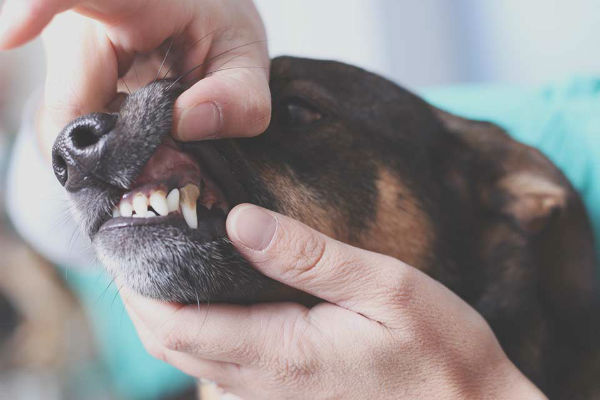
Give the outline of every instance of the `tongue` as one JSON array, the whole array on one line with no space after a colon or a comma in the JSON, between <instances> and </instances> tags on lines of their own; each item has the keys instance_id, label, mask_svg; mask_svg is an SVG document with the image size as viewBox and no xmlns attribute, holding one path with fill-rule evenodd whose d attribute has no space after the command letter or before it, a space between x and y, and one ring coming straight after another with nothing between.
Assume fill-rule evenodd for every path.
<instances>
[{"instance_id":1,"label":"tongue","mask_svg":"<svg viewBox=\"0 0 600 400\"><path fill-rule=\"evenodd\" d=\"M191 182L198 182L202 174L198 163L191 157L187 154L179 150L177 144L169 136L157 149L144 168L132 186L135 187L150 183L163 183L171 182L179 186Z\"/></svg>"}]
</instances>

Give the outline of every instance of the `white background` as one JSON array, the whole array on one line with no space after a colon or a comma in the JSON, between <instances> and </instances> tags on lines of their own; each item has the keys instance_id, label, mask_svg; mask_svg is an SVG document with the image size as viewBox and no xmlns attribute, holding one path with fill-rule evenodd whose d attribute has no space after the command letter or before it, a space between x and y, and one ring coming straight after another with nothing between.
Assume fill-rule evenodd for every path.
<instances>
[{"instance_id":1,"label":"white background","mask_svg":"<svg viewBox=\"0 0 600 400\"><path fill-rule=\"evenodd\" d=\"M283 54L342 60L368 68L411 88L469 82L499 82L536 83L554 80L577 73L600 73L600 0L309 0L256 0L265 21L272 56ZM14 130L24 100L43 77L43 52L37 42L21 50L0 54L0 100L5 102L3 114L5 123Z\"/></svg>"}]
</instances>

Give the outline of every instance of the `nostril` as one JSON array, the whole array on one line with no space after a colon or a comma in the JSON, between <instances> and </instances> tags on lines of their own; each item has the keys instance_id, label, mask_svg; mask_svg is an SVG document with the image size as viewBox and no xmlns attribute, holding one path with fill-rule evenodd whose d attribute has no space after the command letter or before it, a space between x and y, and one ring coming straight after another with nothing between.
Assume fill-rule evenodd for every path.
<instances>
[{"instance_id":1,"label":"nostril","mask_svg":"<svg viewBox=\"0 0 600 400\"><path fill-rule=\"evenodd\" d=\"M95 113L83 117L75 121L69 126L65 132L69 139L71 146L76 150L86 150L91 147L94 147L101 139L104 136L111 132L115 125L117 120L117 114Z\"/></svg>"},{"instance_id":2,"label":"nostril","mask_svg":"<svg viewBox=\"0 0 600 400\"><path fill-rule=\"evenodd\" d=\"M82 125L75 127L71 130L70 134L73 145L78 149L82 150L95 144L98 142L101 136L96 134L96 131L93 126Z\"/></svg>"},{"instance_id":3,"label":"nostril","mask_svg":"<svg viewBox=\"0 0 600 400\"><path fill-rule=\"evenodd\" d=\"M73 121L62 130L55 141L52 152L52 158L53 170L59 182L70 192L77 191L86 185L90 177L99 168L103 155L111 142L112 138L116 137L115 128L118 118L118 114L94 113L79 118Z\"/></svg>"},{"instance_id":4,"label":"nostril","mask_svg":"<svg viewBox=\"0 0 600 400\"><path fill-rule=\"evenodd\" d=\"M52 156L52 162L53 168L55 175L63 187L66 183L68 178L68 171L67 164L63 157L55 152L54 152Z\"/></svg>"}]
</instances>

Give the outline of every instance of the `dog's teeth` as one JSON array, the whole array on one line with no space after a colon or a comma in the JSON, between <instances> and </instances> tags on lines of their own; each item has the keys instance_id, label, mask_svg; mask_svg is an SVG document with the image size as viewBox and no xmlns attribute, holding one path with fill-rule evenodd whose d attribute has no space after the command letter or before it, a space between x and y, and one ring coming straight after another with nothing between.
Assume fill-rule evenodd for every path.
<instances>
[{"instance_id":1,"label":"dog's teeth","mask_svg":"<svg viewBox=\"0 0 600 400\"><path fill-rule=\"evenodd\" d=\"M180 193L178 189L174 189L169 192L169 193L166 198L166 200L168 208L168 212L173 212L178 210L179 206L180 197Z\"/></svg>"},{"instance_id":2,"label":"dog's teeth","mask_svg":"<svg viewBox=\"0 0 600 400\"><path fill-rule=\"evenodd\" d=\"M157 217L158 215L157 213L151 210L148 210L145 216L146 218Z\"/></svg>"},{"instance_id":3,"label":"dog's teeth","mask_svg":"<svg viewBox=\"0 0 600 400\"><path fill-rule=\"evenodd\" d=\"M148 202L148 200L146 196L142 193L138 193L134 196L133 201L133 209L138 216L145 216L147 212Z\"/></svg>"},{"instance_id":4,"label":"dog's teeth","mask_svg":"<svg viewBox=\"0 0 600 400\"><path fill-rule=\"evenodd\" d=\"M115 206L112 211L112 217L115 218L120 216L120 214L119 209Z\"/></svg>"},{"instance_id":5,"label":"dog's teeth","mask_svg":"<svg viewBox=\"0 0 600 400\"><path fill-rule=\"evenodd\" d=\"M124 200L120 202L119 207L119 211L122 217L131 217L133 212L133 208L131 204L127 201Z\"/></svg>"},{"instance_id":6,"label":"dog's teeth","mask_svg":"<svg viewBox=\"0 0 600 400\"><path fill-rule=\"evenodd\" d=\"M195 229L198 227L197 214L196 207L194 206L189 206L188 204L182 203L181 206L182 213L184 218L186 222L190 228Z\"/></svg>"},{"instance_id":7,"label":"dog's teeth","mask_svg":"<svg viewBox=\"0 0 600 400\"><path fill-rule=\"evenodd\" d=\"M199 188L195 185L189 184L184 187L180 190L181 195L180 204L183 216L186 222L190 228L195 229L198 227L196 204L198 198L200 194Z\"/></svg>"},{"instance_id":8,"label":"dog's teeth","mask_svg":"<svg viewBox=\"0 0 600 400\"><path fill-rule=\"evenodd\" d=\"M152 207L160 216L165 216L170 212L165 192L161 191L155 191L150 195L149 202Z\"/></svg>"}]
</instances>

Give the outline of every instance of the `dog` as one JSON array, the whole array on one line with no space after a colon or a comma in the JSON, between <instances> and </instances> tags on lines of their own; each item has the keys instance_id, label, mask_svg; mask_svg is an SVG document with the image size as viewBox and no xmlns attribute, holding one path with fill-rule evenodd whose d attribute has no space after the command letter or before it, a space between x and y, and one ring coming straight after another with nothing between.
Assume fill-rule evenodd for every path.
<instances>
[{"instance_id":1,"label":"dog","mask_svg":"<svg viewBox=\"0 0 600 400\"><path fill-rule=\"evenodd\" d=\"M439 280L476 309L488 321L506 353L516 366L551 398L594 398L600 396L596 283L593 235L582 201L563 174L539 151L511 139L499 126L486 122L468 120L440 110L390 81L356 67L337 62L283 57L274 59L271 66L272 120L267 130L256 138L179 143L170 138L173 103L186 87L177 79L157 80L128 96L116 113L94 113L74 120L59 134L53 149L53 169L60 183L65 187L82 227L90 237L100 260L123 284L146 296L184 303L209 302L247 303L290 300L310 305L319 300L258 274L237 252L225 235L226 213L235 205L246 201L288 215L336 239L358 247L396 257Z\"/></svg>"}]
</instances>

